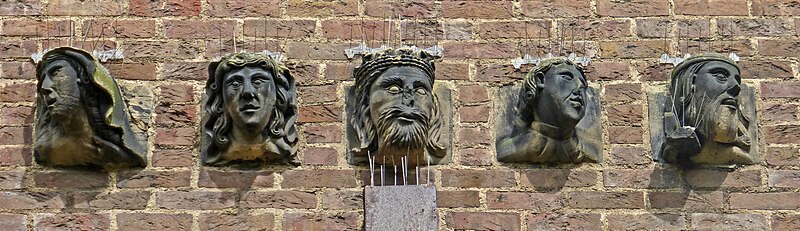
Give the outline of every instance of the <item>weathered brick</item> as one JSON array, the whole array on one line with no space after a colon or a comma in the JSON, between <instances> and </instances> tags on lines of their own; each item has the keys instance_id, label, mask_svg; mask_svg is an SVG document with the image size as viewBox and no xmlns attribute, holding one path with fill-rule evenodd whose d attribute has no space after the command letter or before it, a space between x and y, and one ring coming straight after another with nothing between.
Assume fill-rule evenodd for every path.
<instances>
[{"instance_id":1,"label":"weathered brick","mask_svg":"<svg viewBox=\"0 0 800 231\"><path fill-rule=\"evenodd\" d=\"M230 20L214 20L208 21L202 20L182 20L164 20L164 36L168 38L195 39L208 38L229 38L233 36L235 26L237 22Z\"/></svg>"},{"instance_id":2,"label":"weathered brick","mask_svg":"<svg viewBox=\"0 0 800 231\"><path fill-rule=\"evenodd\" d=\"M158 208L167 209L178 209L201 210L216 210L234 207L236 200L235 193L231 192L192 191L165 191L156 193L156 204Z\"/></svg>"},{"instance_id":3,"label":"weathered brick","mask_svg":"<svg viewBox=\"0 0 800 231\"><path fill-rule=\"evenodd\" d=\"M8 147L0 147L0 166L27 166L31 165L32 159L32 149L26 146L14 146Z\"/></svg>"},{"instance_id":4,"label":"weathered brick","mask_svg":"<svg viewBox=\"0 0 800 231\"><path fill-rule=\"evenodd\" d=\"M590 16L591 12L590 7L590 2L578 0L534 0L532 1L525 1L521 2L522 14L527 17L540 18L558 18L581 17Z\"/></svg>"},{"instance_id":5,"label":"weathered brick","mask_svg":"<svg viewBox=\"0 0 800 231\"><path fill-rule=\"evenodd\" d=\"M268 230L273 230L274 222L274 214L270 213L244 213L243 212L236 214L231 214L225 213L221 214L213 213L203 213L199 215L198 220L200 230L219 231L253 230L265 231Z\"/></svg>"},{"instance_id":6,"label":"weathered brick","mask_svg":"<svg viewBox=\"0 0 800 231\"><path fill-rule=\"evenodd\" d=\"M626 62L603 61L601 62L594 62L589 66L584 69L585 78L591 81L598 80L602 81L607 80L627 80L631 79L630 65Z\"/></svg>"},{"instance_id":7,"label":"weathered brick","mask_svg":"<svg viewBox=\"0 0 800 231\"><path fill-rule=\"evenodd\" d=\"M113 75L117 79L144 80L155 80L156 76L157 68L156 63L150 62L145 62L143 63L109 63L104 65Z\"/></svg>"},{"instance_id":8,"label":"weathered brick","mask_svg":"<svg viewBox=\"0 0 800 231\"><path fill-rule=\"evenodd\" d=\"M641 127L614 126L613 126L609 126L607 129L609 140L612 144L640 144L644 142L642 137L644 133Z\"/></svg>"},{"instance_id":9,"label":"weathered brick","mask_svg":"<svg viewBox=\"0 0 800 231\"><path fill-rule=\"evenodd\" d=\"M35 65L30 62L4 62L1 66L2 71L0 72L0 76L3 79L36 79L35 70Z\"/></svg>"},{"instance_id":10,"label":"weathered brick","mask_svg":"<svg viewBox=\"0 0 800 231\"><path fill-rule=\"evenodd\" d=\"M647 58L657 57L666 51L663 41L649 40L642 41L607 41L600 42L600 48L602 52L601 58Z\"/></svg>"},{"instance_id":11,"label":"weathered brick","mask_svg":"<svg viewBox=\"0 0 800 231\"><path fill-rule=\"evenodd\" d=\"M376 17L390 17L399 16L405 18L433 18L436 14L435 1L412 1L408 2L380 1L365 1L364 6L366 15Z\"/></svg>"},{"instance_id":12,"label":"weathered brick","mask_svg":"<svg viewBox=\"0 0 800 231\"><path fill-rule=\"evenodd\" d=\"M491 134L491 130L483 126L478 126L476 127L463 127L459 130L457 142L459 144L467 146L483 145L487 145L491 142L490 138Z\"/></svg>"},{"instance_id":13,"label":"weathered brick","mask_svg":"<svg viewBox=\"0 0 800 231\"><path fill-rule=\"evenodd\" d=\"M800 52L800 40L786 39L758 39L759 50L759 54L766 56L791 57L793 57Z\"/></svg>"},{"instance_id":14,"label":"weathered brick","mask_svg":"<svg viewBox=\"0 0 800 231\"><path fill-rule=\"evenodd\" d=\"M750 40L723 40L721 41L701 41L681 42L681 45L679 47L683 53L696 53L706 51L706 52L723 53L721 54L735 53L739 56L743 57L752 56L755 54L755 49L753 48L753 44L751 44Z\"/></svg>"},{"instance_id":15,"label":"weathered brick","mask_svg":"<svg viewBox=\"0 0 800 231\"><path fill-rule=\"evenodd\" d=\"M627 209L644 208L644 196L642 192L615 192L593 191L574 191L566 194L565 199L567 205L572 208L585 209Z\"/></svg>"},{"instance_id":16,"label":"weathered brick","mask_svg":"<svg viewBox=\"0 0 800 231\"><path fill-rule=\"evenodd\" d=\"M515 69L512 65L508 64L486 64L482 65L477 65L477 72L475 76L475 80L484 82L501 83L509 83L517 81L521 81L527 73L527 72L521 69Z\"/></svg>"},{"instance_id":17,"label":"weathered brick","mask_svg":"<svg viewBox=\"0 0 800 231\"><path fill-rule=\"evenodd\" d=\"M598 0L596 3L597 11L598 15L602 16L623 17L652 16L663 16L668 15L670 6L668 2L656 0L636 0L626 1L604 0Z\"/></svg>"},{"instance_id":18,"label":"weathered brick","mask_svg":"<svg viewBox=\"0 0 800 231\"><path fill-rule=\"evenodd\" d=\"M800 193L792 192L781 192L777 193L730 193L730 209L742 209L765 210L794 210L800 207Z\"/></svg>"},{"instance_id":19,"label":"weathered brick","mask_svg":"<svg viewBox=\"0 0 800 231\"><path fill-rule=\"evenodd\" d=\"M661 64L657 62L637 62L635 66L642 80L647 81L666 81L669 77L673 66L665 64Z\"/></svg>"},{"instance_id":20,"label":"weathered brick","mask_svg":"<svg viewBox=\"0 0 800 231\"><path fill-rule=\"evenodd\" d=\"M800 125L778 125L776 126L765 126L762 128L763 134L766 138L766 142L769 143L783 144L784 143L796 143L800 142Z\"/></svg>"},{"instance_id":21,"label":"weathered brick","mask_svg":"<svg viewBox=\"0 0 800 231\"><path fill-rule=\"evenodd\" d=\"M328 125L306 124L302 130L303 138L307 143L337 143L341 142L342 138L342 125Z\"/></svg>"},{"instance_id":22,"label":"weathered brick","mask_svg":"<svg viewBox=\"0 0 800 231\"><path fill-rule=\"evenodd\" d=\"M321 188L325 187L332 188L339 188L356 187L356 176L354 171L350 170L337 170L315 169L308 169L304 170L291 170L285 171L282 175L283 177L282 188Z\"/></svg>"},{"instance_id":23,"label":"weathered brick","mask_svg":"<svg viewBox=\"0 0 800 231\"><path fill-rule=\"evenodd\" d=\"M31 124L35 121L33 121L34 107L28 106L8 106L0 108L0 124L9 125L16 125Z\"/></svg>"},{"instance_id":24,"label":"weathered brick","mask_svg":"<svg viewBox=\"0 0 800 231\"><path fill-rule=\"evenodd\" d=\"M450 59L509 59L516 55L516 44L509 42L469 42L454 41L450 42L442 42L443 49L448 51L447 55L443 58Z\"/></svg>"},{"instance_id":25,"label":"weathered brick","mask_svg":"<svg viewBox=\"0 0 800 231\"><path fill-rule=\"evenodd\" d=\"M283 230L354 230L358 229L358 213L354 212L330 213L289 212L288 212L284 214L282 224Z\"/></svg>"},{"instance_id":26,"label":"weathered brick","mask_svg":"<svg viewBox=\"0 0 800 231\"><path fill-rule=\"evenodd\" d=\"M95 37L107 38L111 37L118 38L151 38L156 36L156 24L155 20L120 20L98 19L94 19L92 20L84 20L82 28L82 33L84 36L87 32L89 37Z\"/></svg>"},{"instance_id":27,"label":"weathered brick","mask_svg":"<svg viewBox=\"0 0 800 231\"><path fill-rule=\"evenodd\" d=\"M49 188L72 189L103 188L108 186L109 178L109 174L104 172L82 171L66 171L62 172L36 172L33 177L35 187Z\"/></svg>"},{"instance_id":28,"label":"weathered brick","mask_svg":"<svg viewBox=\"0 0 800 231\"><path fill-rule=\"evenodd\" d=\"M631 104L625 104L621 105L611 106L606 107L606 110L610 126L611 125L620 125L637 126L641 126L643 119L643 114L644 112L643 105Z\"/></svg>"},{"instance_id":29,"label":"weathered brick","mask_svg":"<svg viewBox=\"0 0 800 231\"><path fill-rule=\"evenodd\" d=\"M15 169L17 170L0 171L0 189L6 190L11 189L19 189L23 187L23 183L25 174L25 169Z\"/></svg>"},{"instance_id":30,"label":"weathered brick","mask_svg":"<svg viewBox=\"0 0 800 231\"><path fill-rule=\"evenodd\" d=\"M337 165L338 161L338 157L339 155L336 149L332 148L324 147L307 147L302 151L303 159L303 164L308 165L326 165L333 166Z\"/></svg>"},{"instance_id":31,"label":"weathered brick","mask_svg":"<svg viewBox=\"0 0 800 231\"><path fill-rule=\"evenodd\" d=\"M642 85L635 83L622 83L618 84L610 84L605 86L605 92L603 96L604 101L611 102L629 103L636 101L641 101L644 97L642 94Z\"/></svg>"},{"instance_id":32,"label":"weathered brick","mask_svg":"<svg viewBox=\"0 0 800 231\"><path fill-rule=\"evenodd\" d=\"M237 34L236 44L233 40L232 34L227 37L223 34L221 39L209 39L205 40L205 53L203 53L204 57L208 59L218 59L227 54L245 51L256 51L271 50L273 51L280 50L278 40L267 40L263 38L255 39L246 39ZM286 42L280 42L280 44L284 44ZM287 62L286 64L291 64Z\"/></svg>"},{"instance_id":33,"label":"weathered brick","mask_svg":"<svg viewBox=\"0 0 800 231\"><path fill-rule=\"evenodd\" d=\"M489 99L486 87L478 85L468 85L464 86L458 86L458 101L468 104L473 103L487 102Z\"/></svg>"},{"instance_id":34,"label":"weathered brick","mask_svg":"<svg viewBox=\"0 0 800 231\"><path fill-rule=\"evenodd\" d=\"M129 10L133 15L140 16L158 17L169 16L196 16L200 14L201 10L201 0L131 0L129 4Z\"/></svg>"},{"instance_id":35,"label":"weathered brick","mask_svg":"<svg viewBox=\"0 0 800 231\"><path fill-rule=\"evenodd\" d=\"M800 165L800 149L793 147L778 147L770 146L765 154L765 158L768 164L773 165L783 166L790 165Z\"/></svg>"},{"instance_id":36,"label":"weathered brick","mask_svg":"<svg viewBox=\"0 0 800 231\"><path fill-rule=\"evenodd\" d=\"M178 63L164 63L161 73L164 79L169 80L206 80L208 77L208 63L192 62L180 62Z\"/></svg>"},{"instance_id":37,"label":"weathered brick","mask_svg":"<svg viewBox=\"0 0 800 231\"><path fill-rule=\"evenodd\" d=\"M186 187L190 186L191 172L187 171L163 171L141 170L133 170L129 171L123 171L117 174L117 187L124 188L163 188Z\"/></svg>"},{"instance_id":38,"label":"weathered brick","mask_svg":"<svg viewBox=\"0 0 800 231\"><path fill-rule=\"evenodd\" d=\"M247 1L223 0L208 0L208 8L206 14L215 17L243 17L247 16L264 17L276 17L280 16L280 0Z\"/></svg>"},{"instance_id":39,"label":"weathered brick","mask_svg":"<svg viewBox=\"0 0 800 231\"><path fill-rule=\"evenodd\" d=\"M155 110L156 112L156 123L160 125L171 126L185 126L192 125L199 121L198 117L197 109L197 105L179 105L173 104L163 105L163 104L157 106Z\"/></svg>"},{"instance_id":40,"label":"weathered brick","mask_svg":"<svg viewBox=\"0 0 800 231\"><path fill-rule=\"evenodd\" d=\"M8 36L30 36L53 37L57 37L70 36L70 22L65 20L53 21L27 20L15 20L13 21L10 20L1 22L3 26L0 34Z\"/></svg>"},{"instance_id":41,"label":"weathered brick","mask_svg":"<svg viewBox=\"0 0 800 231\"><path fill-rule=\"evenodd\" d=\"M470 188L472 187L483 188L491 188L514 187L516 184L514 174L514 172L507 170L491 170L455 169L443 169L441 172L442 187L447 187Z\"/></svg>"},{"instance_id":42,"label":"weathered brick","mask_svg":"<svg viewBox=\"0 0 800 231\"><path fill-rule=\"evenodd\" d=\"M441 17L450 18L488 18L492 19L507 18L511 18L513 15L513 5L512 1L446 1L442 3Z\"/></svg>"},{"instance_id":43,"label":"weathered brick","mask_svg":"<svg viewBox=\"0 0 800 231\"><path fill-rule=\"evenodd\" d=\"M550 22L543 20L536 20L534 21L527 21L523 23L516 21L485 22L480 24L479 25L478 35L483 39L497 39L520 38L528 39L531 38L541 38L546 37L550 28Z\"/></svg>"},{"instance_id":44,"label":"weathered brick","mask_svg":"<svg viewBox=\"0 0 800 231\"><path fill-rule=\"evenodd\" d=\"M653 230L687 230L687 224L686 217L678 214L660 213L648 213L646 214L609 214L606 219L609 221L608 228L614 230L646 230L644 229Z\"/></svg>"},{"instance_id":45,"label":"weathered brick","mask_svg":"<svg viewBox=\"0 0 800 231\"><path fill-rule=\"evenodd\" d=\"M446 227L453 229L462 230L466 229L473 230L520 230L520 214L507 212L450 212L445 216Z\"/></svg>"},{"instance_id":46,"label":"weathered brick","mask_svg":"<svg viewBox=\"0 0 800 231\"><path fill-rule=\"evenodd\" d=\"M458 109L460 121L463 122L488 122L489 116L491 112L491 107L487 103L483 105L469 106L463 106Z\"/></svg>"},{"instance_id":47,"label":"weathered brick","mask_svg":"<svg viewBox=\"0 0 800 231\"><path fill-rule=\"evenodd\" d=\"M795 16L800 15L800 5L798 5L796 1L788 0L752 0L752 5L753 15L778 16Z\"/></svg>"},{"instance_id":48,"label":"weathered brick","mask_svg":"<svg viewBox=\"0 0 800 231\"><path fill-rule=\"evenodd\" d=\"M696 170L690 170L685 172L685 177L688 184L696 188L715 188L719 187L728 188L737 188L756 187L761 185L761 171L757 170L748 170L729 172L723 171L698 169Z\"/></svg>"},{"instance_id":49,"label":"weathered brick","mask_svg":"<svg viewBox=\"0 0 800 231\"><path fill-rule=\"evenodd\" d=\"M480 196L478 191L437 191L436 199L437 207L452 208L474 208L480 206Z\"/></svg>"},{"instance_id":50,"label":"weathered brick","mask_svg":"<svg viewBox=\"0 0 800 231\"><path fill-rule=\"evenodd\" d=\"M487 206L488 209L518 209L531 210L534 212L551 212L559 209L564 206L564 202L561 193L542 193L520 192L487 192L486 196Z\"/></svg>"},{"instance_id":51,"label":"weathered brick","mask_svg":"<svg viewBox=\"0 0 800 231\"><path fill-rule=\"evenodd\" d=\"M32 128L29 126L25 127L0 127L0 145L14 145L31 144L32 137Z\"/></svg>"},{"instance_id":52,"label":"weathered brick","mask_svg":"<svg viewBox=\"0 0 800 231\"><path fill-rule=\"evenodd\" d=\"M197 183L199 187L215 188L250 188L254 187L261 188L269 188L274 187L274 173L270 171L224 171L206 168L204 168L200 171L198 183Z\"/></svg>"},{"instance_id":53,"label":"weathered brick","mask_svg":"<svg viewBox=\"0 0 800 231\"><path fill-rule=\"evenodd\" d=\"M563 187L587 187L594 186L597 181L597 172L593 170L558 169L532 169L530 170L526 170L520 173L520 184L524 187L530 187L538 189L559 189Z\"/></svg>"},{"instance_id":54,"label":"weathered brick","mask_svg":"<svg viewBox=\"0 0 800 231\"><path fill-rule=\"evenodd\" d=\"M74 196L74 208L97 209L119 209L138 210L145 209L152 193L148 191L127 191L105 192L88 191L86 192L76 192Z\"/></svg>"},{"instance_id":55,"label":"weathered brick","mask_svg":"<svg viewBox=\"0 0 800 231\"><path fill-rule=\"evenodd\" d=\"M742 78L747 79L761 79L774 78L789 79L793 78L792 68L790 62L782 61L751 61L747 60L738 62L737 64L741 69L741 74Z\"/></svg>"},{"instance_id":56,"label":"weathered brick","mask_svg":"<svg viewBox=\"0 0 800 231\"><path fill-rule=\"evenodd\" d=\"M527 222L528 226L527 225L528 230L602 230L601 221L601 214L567 214L545 213L538 214L534 213L529 215L525 218Z\"/></svg>"},{"instance_id":57,"label":"weathered brick","mask_svg":"<svg viewBox=\"0 0 800 231\"><path fill-rule=\"evenodd\" d=\"M693 229L700 230L769 230L768 223L769 223L764 215L760 214L726 214L704 213L694 213L691 218Z\"/></svg>"},{"instance_id":58,"label":"weathered brick","mask_svg":"<svg viewBox=\"0 0 800 231\"><path fill-rule=\"evenodd\" d=\"M768 182L770 187L787 188L800 188L800 171L792 170L768 170L768 175L769 177Z\"/></svg>"},{"instance_id":59,"label":"weathered brick","mask_svg":"<svg viewBox=\"0 0 800 231\"><path fill-rule=\"evenodd\" d=\"M90 230L95 231L106 230L110 230L110 222L108 214L73 213L39 213L34 215L34 219L33 226L34 230Z\"/></svg>"},{"instance_id":60,"label":"weathered brick","mask_svg":"<svg viewBox=\"0 0 800 231\"><path fill-rule=\"evenodd\" d=\"M107 16L120 15L124 13L125 2L110 0L89 1L69 0L50 0L47 5L47 15L65 15L74 16L78 15Z\"/></svg>"},{"instance_id":61,"label":"weathered brick","mask_svg":"<svg viewBox=\"0 0 800 231\"><path fill-rule=\"evenodd\" d=\"M286 15L294 17L319 17L344 16L353 16L358 14L358 1L354 0L347 0L335 1L329 0L319 1L289 0L286 10Z\"/></svg>"},{"instance_id":62,"label":"weathered brick","mask_svg":"<svg viewBox=\"0 0 800 231\"><path fill-rule=\"evenodd\" d=\"M792 35L792 25L791 21L784 19L720 19L717 21L718 27L722 29L717 33L728 36L732 35L739 36L771 36ZM723 9L728 7L719 7ZM723 4L728 4L727 2Z\"/></svg>"},{"instance_id":63,"label":"weathered brick","mask_svg":"<svg viewBox=\"0 0 800 231\"><path fill-rule=\"evenodd\" d=\"M780 231L799 230L800 228L800 214L776 214L772 216L771 224L772 230Z\"/></svg>"},{"instance_id":64,"label":"weathered brick","mask_svg":"<svg viewBox=\"0 0 800 231\"><path fill-rule=\"evenodd\" d=\"M693 190L685 192L648 192L648 198L650 207L655 209L674 208L682 209L688 211L696 211L711 210L723 208L723 193L720 191L702 191Z\"/></svg>"},{"instance_id":65,"label":"weathered brick","mask_svg":"<svg viewBox=\"0 0 800 231\"><path fill-rule=\"evenodd\" d=\"M17 1L8 1L0 3L0 15L6 16L25 15L39 15L41 12L41 1L35 0L21 0Z\"/></svg>"},{"instance_id":66,"label":"weathered brick","mask_svg":"<svg viewBox=\"0 0 800 231\"><path fill-rule=\"evenodd\" d=\"M435 74L437 79L442 80L465 80L469 79L469 71L470 69L468 64L452 63L436 63L436 67Z\"/></svg>"},{"instance_id":67,"label":"weathered brick","mask_svg":"<svg viewBox=\"0 0 800 231\"><path fill-rule=\"evenodd\" d=\"M33 209L64 209L68 199L70 198L57 192L13 192L5 191L0 193L0 209L28 210Z\"/></svg>"},{"instance_id":68,"label":"weathered brick","mask_svg":"<svg viewBox=\"0 0 800 231\"><path fill-rule=\"evenodd\" d=\"M565 37L564 40L572 40L572 33L575 33L574 40L581 40L585 37L588 39L602 39L631 37L631 20L624 19L604 20L584 20L568 19L566 20L559 20L557 29L561 30ZM582 51L578 51L579 53L583 53ZM557 46L555 43L553 46Z\"/></svg>"},{"instance_id":69,"label":"weathered brick","mask_svg":"<svg viewBox=\"0 0 800 231\"><path fill-rule=\"evenodd\" d=\"M275 208L279 209L294 208L300 208L311 209L316 207L317 201L315 194L310 192L283 190L277 191L249 191L244 193L239 201L240 207L247 208Z\"/></svg>"},{"instance_id":70,"label":"weathered brick","mask_svg":"<svg viewBox=\"0 0 800 231\"><path fill-rule=\"evenodd\" d=\"M120 231L147 231L170 230L191 230L192 222L192 214L178 214L156 213L122 213L116 215L116 221Z\"/></svg>"},{"instance_id":71,"label":"weathered brick","mask_svg":"<svg viewBox=\"0 0 800 231\"><path fill-rule=\"evenodd\" d=\"M0 213L0 230L28 230L27 225L28 227L28 216L23 214L18 214Z\"/></svg>"},{"instance_id":72,"label":"weathered brick","mask_svg":"<svg viewBox=\"0 0 800 231\"><path fill-rule=\"evenodd\" d=\"M336 43L325 43L299 42L289 42L286 46L286 54L289 58L294 59L317 60L348 60L343 50L347 49L350 45L346 43L334 44Z\"/></svg>"},{"instance_id":73,"label":"weathered brick","mask_svg":"<svg viewBox=\"0 0 800 231\"><path fill-rule=\"evenodd\" d=\"M748 0L723 0L725 1L717 0L675 0L675 14L688 15L719 16L747 16L749 13L748 4Z\"/></svg>"},{"instance_id":74,"label":"weathered brick","mask_svg":"<svg viewBox=\"0 0 800 231\"><path fill-rule=\"evenodd\" d=\"M465 149L458 150L458 163L462 165L469 166L488 166L492 165L495 156L492 151L487 149L473 148L469 148Z\"/></svg>"},{"instance_id":75,"label":"weathered brick","mask_svg":"<svg viewBox=\"0 0 800 231\"><path fill-rule=\"evenodd\" d=\"M303 123L326 122L337 122L341 121L341 116L342 110L341 106L328 105L306 106L301 105L299 109L300 113L299 116L298 123Z\"/></svg>"},{"instance_id":76,"label":"weathered brick","mask_svg":"<svg viewBox=\"0 0 800 231\"><path fill-rule=\"evenodd\" d=\"M800 98L800 82L796 81L782 81L778 82L765 82L761 84L761 96L765 98Z\"/></svg>"},{"instance_id":77,"label":"weathered brick","mask_svg":"<svg viewBox=\"0 0 800 231\"><path fill-rule=\"evenodd\" d=\"M644 165L653 162L648 152L644 148L640 147L633 147L623 146L621 147L614 147L609 153L608 159L615 165Z\"/></svg>"},{"instance_id":78,"label":"weathered brick","mask_svg":"<svg viewBox=\"0 0 800 231\"><path fill-rule=\"evenodd\" d=\"M363 190L334 190L332 191L326 191L322 193L321 198L321 204L323 209L342 210L356 210L363 209L364 205Z\"/></svg>"},{"instance_id":79,"label":"weathered brick","mask_svg":"<svg viewBox=\"0 0 800 231\"><path fill-rule=\"evenodd\" d=\"M352 73L356 65L349 63L340 63L328 62L325 67L324 78L327 80L339 80L337 81L349 80L353 78ZM437 74L438 72L438 65L437 67Z\"/></svg>"},{"instance_id":80,"label":"weathered brick","mask_svg":"<svg viewBox=\"0 0 800 231\"><path fill-rule=\"evenodd\" d=\"M789 123L800 120L797 115L798 109L797 105L791 104L780 103L764 102L762 110L762 119L765 123L769 124L776 123Z\"/></svg>"},{"instance_id":81,"label":"weathered brick","mask_svg":"<svg viewBox=\"0 0 800 231\"><path fill-rule=\"evenodd\" d=\"M201 51L202 43L195 41L181 41L169 40L167 41L131 41L125 43L125 54L126 58L140 58L163 59L192 59L202 53Z\"/></svg>"},{"instance_id":82,"label":"weathered brick","mask_svg":"<svg viewBox=\"0 0 800 231\"><path fill-rule=\"evenodd\" d=\"M362 20L326 20L321 22L321 28L323 37L331 39L366 40L370 43L383 40L385 41L390 30L392 30L392 35L395 36L396 31L394 31L394 27L390 27L386 22L373 20L368 21ZM356 46L355 44L350 46Z\"/></svg>"},{"instance_id":83,"label":"weathered brick","mask_svg":"<svg viewBox=\"0 0 800 231\"><path fill-rule=\"evenodd\" d=\"M336 101L339 97L337 97L337 85L324 85L322 86L316 86L298 87L297 91L298 93L298 98L302 104L311 104Z\"/></svg>"},{"instance_id":84,"label":"weathered brick","mask_svg":"<svg viewBox=\"0 0 800 231\"><path fill-rule=\"evenodd\" d=\"M0 92L0 102L34 102L36 95L36 83L18 83L6 85L2 87L2 92Z\"/></svg>"},{"instance_id":85,"label":"weathered brick","mask_svg":"<svg viewBox=\"0 0 800 231\"><path fill-rule=\"evenodd\" d=\"M287 67L290 71L296 82L298 86L302 86L316 84L320 84L320 64L313 64L298 62L293 62L291 63L287 63Z\"/></svg>"},{"instance_id":86,"label":"weathered brick","mask_svg":"<svg viewBox=\"0 0 800 231\"><path fill-rule=\"evenodd\" d=\"M197 138L198 134L195 128L172 128L168 129L164 128L156 128L155 143L161 145L174 145L187 146L194 145L195 138Z\"/></svg>"},{"instance_id":87,"label":"weathered brick","mask_svg":"<svg viewBox=\"0 0 800 231\"><path fill-rule=\"evenodd\" d=\"M679 173L673 170L651 169L611 169L604 171L604 186L612 188L674 188L679 186L682 182Z\"/></svg>"},{"instance_id":88,"label":"weathered brick","mask_svg":"<svg viewBox=\"0 0 800 231\"><path fill-rule=\"evenodd\" d=\"M196 161L193 152L189 150L165 149L156 148L153 152L152 161L153 166L158 167L183 167L192 166Z\"/></svg>"}]
</instances>

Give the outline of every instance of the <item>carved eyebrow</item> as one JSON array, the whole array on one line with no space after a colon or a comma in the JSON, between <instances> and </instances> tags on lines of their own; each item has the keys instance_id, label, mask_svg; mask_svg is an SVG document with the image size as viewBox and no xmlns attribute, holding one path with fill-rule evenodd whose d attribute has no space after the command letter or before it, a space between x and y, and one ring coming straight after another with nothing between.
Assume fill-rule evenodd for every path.
<instances>
[{"instance_id":1,"label":"carved eyebrow","mask_svg":"<svg viewBox=\"0 0 800 231\"><path fill-rule=\"evenodd\" d=\"M722 73L726 75L729 75L730 73L726 68L720 67L714 67L708 72L715 73Z\"/></svg>"},{"instance_id":2,"label":"carved eyebrow","mask_svg":"<svg viewBox=\"0 0 800 231\"><path fill-rule=\"evenodd\" d=\"M382 86L393 84L402 84L403 80L402 82L403 78L400 76L390 76L385 78L380 82L381 87Z\"/></svg>"}]
</instances>

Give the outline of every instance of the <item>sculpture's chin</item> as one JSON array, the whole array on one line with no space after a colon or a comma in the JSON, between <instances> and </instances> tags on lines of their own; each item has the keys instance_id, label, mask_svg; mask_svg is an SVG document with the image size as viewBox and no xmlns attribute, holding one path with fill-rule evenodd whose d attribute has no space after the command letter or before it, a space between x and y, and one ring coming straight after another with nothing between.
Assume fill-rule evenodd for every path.
<instances>
[{"instance_id":1,"label":"sculpture's chin","mask_svg":"<svg viewBox=\"0 0 800 231\"><path fill-rule=\"evenodd\" d=\"M407 122L393 121L379 127L379 132L382 147L391 147L401 149L416 149L424 147L427 136L427 129L424 125L417 121L411 122Z\"/></svg>"}]
</instances>

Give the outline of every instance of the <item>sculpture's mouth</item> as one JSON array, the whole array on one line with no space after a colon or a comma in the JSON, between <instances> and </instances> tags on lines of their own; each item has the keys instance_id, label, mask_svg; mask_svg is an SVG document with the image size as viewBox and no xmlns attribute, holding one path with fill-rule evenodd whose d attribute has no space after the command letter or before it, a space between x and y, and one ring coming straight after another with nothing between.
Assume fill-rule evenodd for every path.
<instances>
[{"instance_id":1,"label":"sculpture's mouth","mask_svg":"<svg viewBox=\"0 0 800 231\"><path fill-rule=\"evenodd\" d=\"M738 105L738 100L735 98L726 98L721 101L721 105L723 105L735 107Z\"/></svg>"},{"instance_id":2,"label":"sculpture's mouth","mask_svg":"<svg viewBox=\"0 0 800 231\"><path fill-rule=\"evenodd\" d=\"M578 96L572 96L568 98L568 102L570 102L571 106L577 109L579 109L583 107L583 102L582 97Z\"/></svg>"},{"instance_id":3,"label":"sculpture's mouth","mask_svg":"<svg viewBox=\"0 0 800 231\"><path fill-rule=\"evenodd\" d=\"M415 118L411 115L402 114L397 117L397 120L404 123L411 123L415 121Z\"/></svg>"},{"instance_id":4,"label":"sculpture's mouth","mask_svg":"<svg viewBox=\"0 0 800 231\"><path fill-rule=\"evenodd\" d=\"M251 113L253 113L259 110L260 108L260 106L253 104L247 104L240 108L240 112Z\"/></svg>"},{"instance_id":5,"label":"sculpture's mouth","mask_svg":"<svg viewBox=\"0 0 800 231\"><path fill-rule=\"evenodd\" d=\"M49 108L50 108L54 107L57 101L57 97L54 97L50 95L43 95L45 102L46 106Z\"/></svg>"}]
</instances>

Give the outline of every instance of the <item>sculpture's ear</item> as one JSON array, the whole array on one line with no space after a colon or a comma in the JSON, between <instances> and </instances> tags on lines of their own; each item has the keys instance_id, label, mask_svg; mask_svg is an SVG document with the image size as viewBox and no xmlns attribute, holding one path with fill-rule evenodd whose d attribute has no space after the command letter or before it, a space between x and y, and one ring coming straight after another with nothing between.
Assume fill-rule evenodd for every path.
<instances>
[{"instance_id":1,"label":"sculpture's ear","mask_svg":"<svg viewBox=\"0 0 800 231\"><path fill-rule=\"evenodd\" d=\"M441 130L443 126L443 116L440 111L440 107L438 98L436 94L433 94L433 104L431 112L432 114L430 118L429 125L428 139L427 146L429 154L439 158L443 158L447 153L445 147L441 141Z\"/></svg>"},{"instance_id":2,"label":"sculpture's ear","mask_svg":"<svg viewBox=\"0 0 800 231\"><path fill-rule=\"evenodd\" d=\"M534 74L535 81L537 90L544 88L545 74L541 72L538 72Z\"/></svg>"},{"instance_id":3,"label":"sculpture's ear","mask_svg":"<svg viewBox=\"0 0 800 231\"><path fill-rule=\"evenodd\" d=\"M208 87L215 82L215 76L216 70L220 63L221 62L211 62L208 67L208 77L206 85L208 89Z\"/></svg>"}]
</instances>

